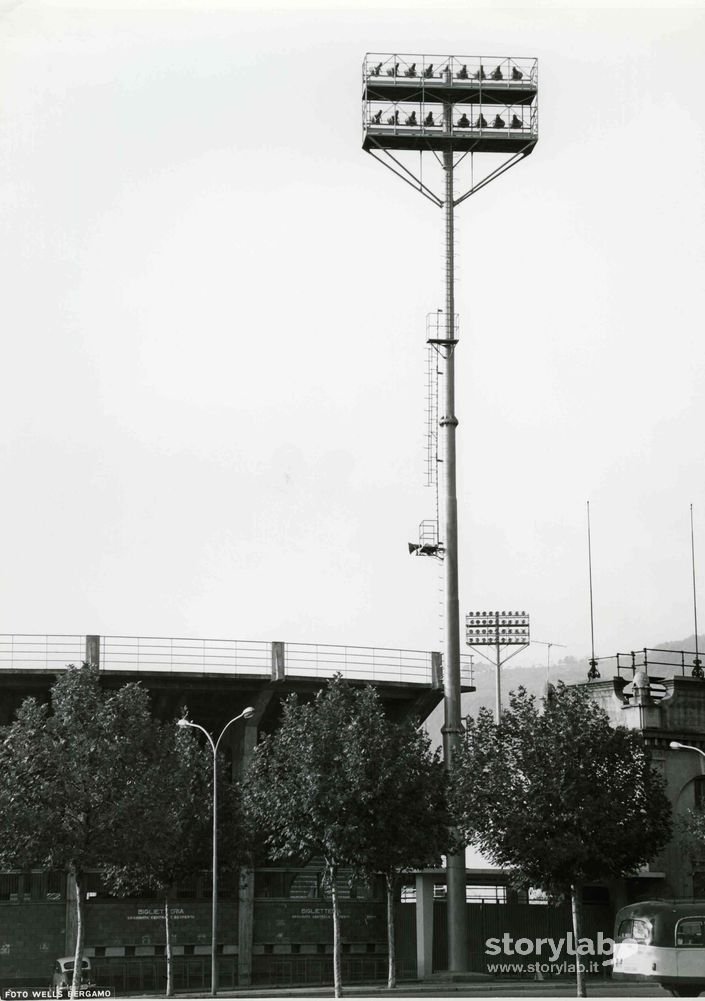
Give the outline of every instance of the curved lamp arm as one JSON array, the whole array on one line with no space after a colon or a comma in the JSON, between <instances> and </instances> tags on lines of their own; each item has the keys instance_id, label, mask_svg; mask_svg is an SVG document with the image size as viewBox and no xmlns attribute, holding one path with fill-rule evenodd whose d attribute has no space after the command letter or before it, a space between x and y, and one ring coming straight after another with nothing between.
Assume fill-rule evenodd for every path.
<instances>
[{"instance_id":1,"label":"curved lamp arm","mask_svg":"<svg viewBox=\"0 0 705 1001\"><path fill-rule=\"evenodd\" d=\"M691 750L696 752L705 758L705 751L698 748L690 745L686 745L676 741L670 741L669 747L674 750Z\"/></svg>"},{"instance_id":2,"label":"curved lamp arm","mask_svg":"<svg viewBox=\"0 0 705 1001\"><path fill-rule=\"evenodd\" d=\"M215 742L211 736L205 728L199 724L190 721L185 718L179 719L176 724L179 727L191 727L199 730L204 733L210 745L214 755L215 755L220 742L228 727L233 723L243 718L251 718L255 711L253 707L248 706L238 715L229 721L223 728L219 736Z\"/></svg>"}]
</instances>

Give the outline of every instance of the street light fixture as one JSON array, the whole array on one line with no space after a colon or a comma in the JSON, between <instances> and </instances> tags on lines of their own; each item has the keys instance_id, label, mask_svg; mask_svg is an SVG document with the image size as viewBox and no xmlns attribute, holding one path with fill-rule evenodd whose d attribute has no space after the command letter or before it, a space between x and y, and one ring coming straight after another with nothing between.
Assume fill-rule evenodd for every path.
<instances>
[{"instance_id":1,"label":"street light fixture","mask_svg":"<svg viewBox=\"0 0 705 1001\"><path fill-rule=\"evenodd\" d=\"M690 750L694 751L698 753L705 758L705 752L699 748L690 745L686 745L676 741L670 741L669 747L674 750Z\"/></svg>"},{"instance_id":2,"label":"street light fixture","mask_svg":"<svg viewBox=\"0 0 705 1001\"><path fill-rule=\"evenodd\" d=\"M182 718L177 721L177 727L190 727L200 730L206 737L210 745L213 755L213 820L212 843L212 916L211 927L212 931L211 970L211 996L215 997L217 993L217 915L218 893L217 870L217 752L221 739L229 727L238 720L251 718L255 711L253 707L246 707L240 714L229 721L223 728L215 743L209 733L201 725Z\"/></svg>"}]
</instances>

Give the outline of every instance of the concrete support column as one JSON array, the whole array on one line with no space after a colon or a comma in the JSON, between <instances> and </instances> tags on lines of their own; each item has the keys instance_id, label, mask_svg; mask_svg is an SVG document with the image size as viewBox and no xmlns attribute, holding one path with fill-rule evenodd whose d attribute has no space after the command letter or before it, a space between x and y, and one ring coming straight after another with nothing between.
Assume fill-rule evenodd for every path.
<instances>
[{"instance_id":1,"label":"concrete support column","mask_svg":"<svg viewBox=\"0 0 705 1001\"><path fill-rule=\"evenodd\" d=\"M100 635L87 635L85 638L85 662L90 665L96 667L100 667Z\"/></svg>"},{"instance_id":2,"label":"concrete support column","mask_svg":"<svg viewBox=\"0 0 705 1001\"><path fill-rule=\"evenodd\" d=\"M244 866L240 868L239 890L238 923L238 986L243 987L250 987L252 980L252 965L254 914L254 869L248 866Z\"/></svg>"},{"instance_id":3,"label":"concrete support column","mask_svg":"<svg viewBox=\"0 0 705 1001\"><path fill-rule=\"evenodd\" d=\"M442 689L444 684L443 677L443 661L441 653L435 651L431 653L431 684L433 689Z\"/></svg>"},{"instance_id":4,"label":"concrete support column","mask_svg":"<svg viewBox=\"0 0 705 1001\"><path fill-rule=\"evenodd\" d=\"M271 669L271 675L272 681L282 681L285 677L285 644L280 641L272 641Z\"/></svg>"},{"instance_id":5,"label":"concrete support column","mask_svg":"<svg viewBox=\"0 0 705 1001\"><path fill-rule=\"evenodd\" d=\"M415 878L416 882L416 930L417 952L417 975L421 980L430 977L433 972L433 927L434 879L433 875L418 873Z\"/></svg>"},{"instance_id":6,"label":"concrete support column","mask_svg":"<svg viewBox=\"0 0 705 1001\"><path fill-rule=\"evenodd\" d=\"M254 890L255 874L252 866L242 866L240 872L238 906L238 986L250 987L252 979L252 963L254 928ZM273 695L273 688L268 688L260 693L253 707L255 711L252 717L246 720L243 730L242 749L239 763L241 779L245 776L255 748L257 744L260 724ZM284 643L274 643L272 650L273 677L275 670L275 662L279 661L283 673L284 661Z\"/></svg>"}]
</instances>

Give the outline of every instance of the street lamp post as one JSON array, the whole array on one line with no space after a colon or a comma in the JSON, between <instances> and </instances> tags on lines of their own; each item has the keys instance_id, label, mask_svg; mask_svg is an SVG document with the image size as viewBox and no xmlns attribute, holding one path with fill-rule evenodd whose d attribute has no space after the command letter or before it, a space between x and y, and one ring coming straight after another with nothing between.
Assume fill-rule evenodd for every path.
<instances>
[{"instance_id":1,"label":"street lamp post","mask_svg":"<svg viewBox=\"0 0 705 1001\"><path fill-rule=\"evenodd\" d=\"M254 713L254 707L246 707L240 714L229 721L223 728L215 743L209 733L200 725L184 718L177 720L177 727L191 727L200 730L206 737L210 745L213 755L213 774L212 778L213 790L212 857L212 914L211 927L212 931L211 966L211 996L216 997L218 985L217 978L217 912L218 898L217 865L218 860L217 847L217 752L221 740L230 725L243 718L250 718Z\"/></svg>"}]
</instances>

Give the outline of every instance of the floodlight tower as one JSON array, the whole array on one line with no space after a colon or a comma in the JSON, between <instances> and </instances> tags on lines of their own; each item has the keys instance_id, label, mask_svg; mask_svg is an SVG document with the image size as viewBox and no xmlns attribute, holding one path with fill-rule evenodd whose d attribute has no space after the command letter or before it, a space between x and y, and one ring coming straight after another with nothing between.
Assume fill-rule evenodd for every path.
<instances>
[{"instance_id":1,"label":"floodlight tower","mask_svg":"<svg viewBox=\"0 0 705 1001\"><path fill-rule=\"evenodd\" d=\"M466 614L466 643L484 658L493 662L479 647L484 646L493 646L495 654L494 661L496 665L496 696L495 721L499 726L502 709L501 682L501 667L509 659L530 645L530 617L526 611L481 611ZM505 653L508 647L519 647L509 653Z\"/></svg>"},{"instance_id":2,"label":"floodlight tower","mask_svg":"<svg viewBox=\"0 0 705 1001\"><path fill-rule=\"evenodd\" d=\"M535 59L367 53L363 66L363 148L445 212L445 296L444 323L434 345L444 360L444 405L437 424L443 457L442 535L433 554L444 560L445 605L444 614L444 759L448 768L462 736L457 538L456 439L454 352L458 340L454 296L454 208L531 153L538 139L537 63ZM468 968L464 852L447 857L449 972L460 972ZM443 182L435 189L421 169L425 152L441 165ZM456 195L454 180L462 165L466 175L461 193Z\"/></svg>"}]
</instances>

